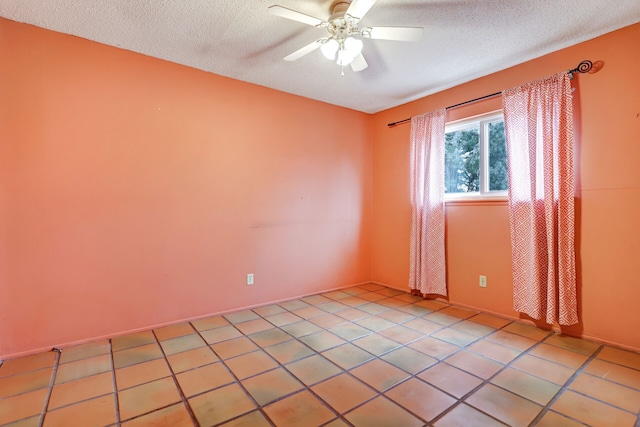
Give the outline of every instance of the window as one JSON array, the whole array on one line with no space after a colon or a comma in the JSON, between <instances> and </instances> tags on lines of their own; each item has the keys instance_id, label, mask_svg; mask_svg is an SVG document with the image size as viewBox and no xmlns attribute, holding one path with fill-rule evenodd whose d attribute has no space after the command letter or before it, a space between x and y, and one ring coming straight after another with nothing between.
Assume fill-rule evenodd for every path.
<instances>
[{"instance_id":1,"label":"window","mask_svg":"<svg viewBox=\"0 0 640 427\"><path fill-rule=\"evenodd\" d=\"M504 131L504 119L502 113L493 113L447 124L445 131L445 200L458 200L471 197L485 197L506 196L508 180L507 171L506 139Z\"/></svg>"}]
</instances>

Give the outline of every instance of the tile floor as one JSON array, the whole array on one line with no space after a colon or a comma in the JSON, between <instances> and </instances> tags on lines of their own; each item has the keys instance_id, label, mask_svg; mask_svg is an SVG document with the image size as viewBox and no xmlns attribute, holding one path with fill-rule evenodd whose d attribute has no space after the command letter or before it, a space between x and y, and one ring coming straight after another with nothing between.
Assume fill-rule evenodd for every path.
<instances>
[{"instance_id":1,"label":"tile floor","mask_svg":"<svg viewBox=\"0 0 640 427\"><path fill-rule=\"evenodd\" d=\"M483 313L478 313L437 301L427 301L396 290L369 284L129 335L6 361L0 367L0 425L7 426L215 426L439 426L591 426L640 427L640 354L592 342L559 335Z\"/></svg>"}]
</instances>

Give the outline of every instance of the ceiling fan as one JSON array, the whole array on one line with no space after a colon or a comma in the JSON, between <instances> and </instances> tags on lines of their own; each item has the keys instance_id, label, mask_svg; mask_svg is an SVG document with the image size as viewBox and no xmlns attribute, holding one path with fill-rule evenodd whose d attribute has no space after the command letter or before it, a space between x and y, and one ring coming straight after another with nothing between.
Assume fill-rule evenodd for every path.
<instances>
[{"instance_id":1,"label":"ceiling fan","mask_svg":"<svg viewBox=\"0 0 640 427\"><path fill-rule=\"evenodd\" d=\"M284 61L294 61L320 48L321 52L327 59L336 60L337 64L343 66L350 65L353 71L357 72L366 69L368 65L362 53L363 43L362 39L373 39L403 41L417 41L423 36L423 28L419 27L359 27L359 22L371 8L377 0L336 0L331 6L330 11L331 15L327 22L303 13L277 5L270 6L268 10L271 14L320 28L325 28L329 35L319 39L301 48L285 57Z\"/></svg>"}]
</instances>

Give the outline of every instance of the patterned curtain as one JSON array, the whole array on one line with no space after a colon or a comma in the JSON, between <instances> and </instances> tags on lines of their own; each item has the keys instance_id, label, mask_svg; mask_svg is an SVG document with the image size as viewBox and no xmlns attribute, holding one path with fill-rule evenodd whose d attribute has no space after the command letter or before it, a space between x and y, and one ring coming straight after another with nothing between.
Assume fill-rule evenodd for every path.
<instances>
[{"instance_id":1,"label":"patterned curtain","mask_svg":"<svg viewBox=\"0 0 640 427\"><path fill-rule=\"evenodd\" d=\"M503 100L507 146L509 182L509 201L514 287L514 309L549 324L571 325L578 322L576 288L574 237L574 193L572 104L570 78L564 71L556 75L504 91Z\"/></svg>"},{"instance_id":2,"label":"patterned curtain","mask_svg":"<svg viewBox=\"0 0 640 427\"><path fill-rule=\"evenodd\" d=\"M412 213L410 248L410 288L423 295L430 294L447 295L446 282L444 227L444 139L446 116L446 109L413 117L411 123L411 182L410 186Z\"/></svg>"}]
</instances>

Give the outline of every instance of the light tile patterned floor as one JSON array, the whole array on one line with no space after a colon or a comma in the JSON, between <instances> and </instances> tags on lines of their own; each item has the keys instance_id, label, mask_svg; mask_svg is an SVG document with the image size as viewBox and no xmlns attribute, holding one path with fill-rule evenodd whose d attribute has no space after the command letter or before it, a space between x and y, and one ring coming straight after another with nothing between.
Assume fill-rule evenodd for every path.
<instances>
[{"instance_id":1,"label":"light tile patterned floor","mask_svg":"<svg viewBox=\"0 0 640 427\"><path fill-rule=\"evenodd\" d=\"M640 427L640 354L556 334L483 313L478 313L437 301L428 301L386 287L370 284L275 304L63 349L62 353L49 352L6 361L0 367L0 425L7 426L215 426L424 426L591 426Z\"/></svg>"}]
</instances>

